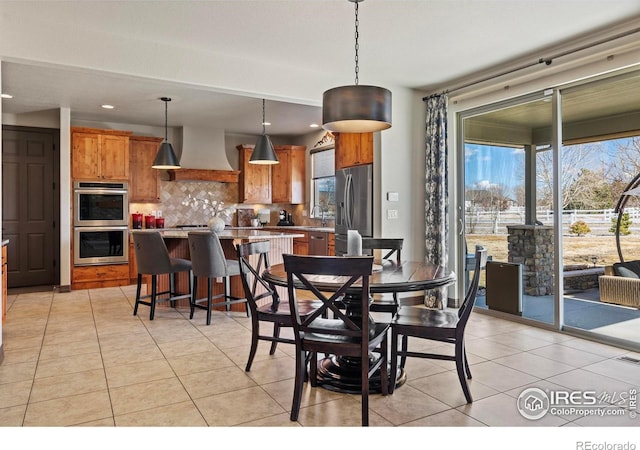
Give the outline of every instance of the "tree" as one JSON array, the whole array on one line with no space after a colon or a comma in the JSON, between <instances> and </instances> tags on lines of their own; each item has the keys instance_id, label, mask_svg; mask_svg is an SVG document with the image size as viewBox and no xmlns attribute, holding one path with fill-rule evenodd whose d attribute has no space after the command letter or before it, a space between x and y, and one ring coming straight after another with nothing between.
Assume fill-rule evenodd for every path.
<instances>
[{"instance_id":1,"label":"tree","mask_svg":"<svg viewBox=\"0 0 640 450\"><path fill-rule=\"evenodd\" d=\"M580 237L581 236L583 236L591 231L590 228L586 222L580 220L575 222L570 226L568 230L570 234L575 234Z\"/></svg>"},{"instance_id":2,"label":"tree","mask_svg":"<svg viewBox=\"0 0 640 450\"><path fill-rule=\"evenodd\" d=\"M630 225L633 223L630 219L629 213L626 212L622 214L620 225L620 231L619 231L621 235L628 235L632 233L629 229ZM612 225L609 230L609 232L614 233L616 232L616 226L618 221L618 217L611 218Z\"/></svg>"}]
</instances>

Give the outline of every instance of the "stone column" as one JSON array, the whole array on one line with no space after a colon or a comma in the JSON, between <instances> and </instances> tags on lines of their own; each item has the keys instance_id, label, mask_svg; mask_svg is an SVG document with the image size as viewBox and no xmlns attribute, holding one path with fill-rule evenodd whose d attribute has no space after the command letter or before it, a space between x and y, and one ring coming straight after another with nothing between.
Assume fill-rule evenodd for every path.
<instances>
[{"instance_id":1,"label":"stone column","mask_svg":"<svg viewBox=\"0 0 640 450\"><path fill-rule=\"evenodd\" d=\"M523 294L533 296L553 295L554 291L554 273L553 268L554 260L553 227L549 226L529 225L507 225L508 235L508 262L522 264Z\"/></svg>"}]
</instances>

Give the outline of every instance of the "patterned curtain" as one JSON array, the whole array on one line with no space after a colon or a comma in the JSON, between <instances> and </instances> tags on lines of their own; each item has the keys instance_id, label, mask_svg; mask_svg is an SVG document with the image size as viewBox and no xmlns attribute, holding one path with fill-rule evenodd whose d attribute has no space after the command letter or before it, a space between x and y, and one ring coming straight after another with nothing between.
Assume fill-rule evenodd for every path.
<instances>
[{"instance_id":1,"label":"patterned curtain","mask_svg":"<svg viewBox=\"0 0 640 450\"><path fill-rule=\"evenodd\" d=\"M426 165L425 178L425 251L425 261L447 266L448 261L448 198L447 175L448 171L447 162L448 158L447 139L447 119L448 99L445 93L431 96L425 99L426 109L425 160ZM447 289L442 288L427 292L425 299L425 306L433 308L442 308L446 305Z\"/></svg>"}]
</instances>

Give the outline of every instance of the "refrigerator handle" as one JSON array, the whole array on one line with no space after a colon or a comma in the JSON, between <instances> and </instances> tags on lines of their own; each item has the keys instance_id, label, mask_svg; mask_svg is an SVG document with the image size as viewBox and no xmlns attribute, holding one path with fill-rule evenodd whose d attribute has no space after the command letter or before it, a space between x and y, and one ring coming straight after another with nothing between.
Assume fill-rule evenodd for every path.
<instances>
[{"instance_id":1,"label":"refrigerator handle","mask_svg":"<svg viewBox=\"0 0 640 450\"><path fill-rule=\"evenodd\" d=\"M344 197L345 209L345 223L348 229L352 229L353 215L353 201L352 203L353 182L352 175L348 173L346 177Z\"/></svg>"}]
</instances>

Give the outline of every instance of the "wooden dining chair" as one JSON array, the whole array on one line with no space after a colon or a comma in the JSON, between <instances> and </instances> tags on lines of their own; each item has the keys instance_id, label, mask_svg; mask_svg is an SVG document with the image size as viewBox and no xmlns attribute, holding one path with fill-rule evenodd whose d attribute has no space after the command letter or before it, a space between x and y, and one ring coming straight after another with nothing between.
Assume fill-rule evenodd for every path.
<instances>
[{"instance_id":1,"label":"wooden dining chair","mask_svg":"<svg viewBox=\"0 0 640 450\"><path fill-rule=\"evenodd\" d=\"M400 366L403 370L407 357L414 357L455 361L458 377L467 402L471 404L473 400L465 378L471 379L471 372L469 368L464 341L465 328L476 300L481 271L486 266L487 252L485 246L476 246L475 255L475 269L473 278L462 303L457 312L427 308L423 306L401 306L391 321L391 378L388 391L392 393L395 387L397 371L393 369L398 366L398 356L402 357ZM444 342L454 344L454 355L414 351L408 351L408 337ZM398 349L398 335L402 336L401 349Z\"/></svg>"},{"instance_id":2,"label":"wooden dining chair","mask_svg":"<svg viewBox=\"0 0 640 450\"><path fill-rule=\"evenodd\" d=\"M169 301L173 307L177 300L190 298L192 289L192 266L191 261L178 258L171 258L164 241L160 233L151 231L132 231L137 270L137 284L135 304L133 313L135 317L140 304L150 306L150 320L154 319L157 302ZM176 293L175 284L175 274L180 272L187 272L189 276L189 292L185 294ZM158 275L168 274L169 278L169 289L158 293L157 287ZM143 296L140 294L144 275L151 276L151 292Z\"/></svg>"},{"instance_id":3,"label":"wooden dining chair","mask_svg":"<svg viewBox=\"0 0 640 450\"><path fill-rule=\"evenodd\" d=\"M256 354L259 340L271 342L270 355L274 355L278 343L296 344L293 338L280 337L280 332L283 327L293 327L293 321L289 303L286 299L282 301L275 287L266 282L261 276L262 272L270 267L269 261L270 241L255 241L237 245L238 259L242 283L250 312L252 329L251 346L245 371L249 371ZM297 303L298 312L301 317L305 318L322 305L318 301L300 299ZM266 325L268 323L272 324L273 330L272 334L261 333L261 324Z\"/></svg>"},{"instance_id":4,"label":"wooden dining chair","mask_svg":"<svg viewBox=\"0 0 640 450\"><path fill-rule=\"evenodd\" d=\"M362 299L369 299L369 283L372 270L373 256L336 257L332 256L306 256L283 254L285 272L286 270L290 306L293 316L293 324L296 349L296 370L293 399L290 420L295 421L298 417L301 404L304 378L306 371L306 351L311 354L309 376L312 386L317 386L317 353L328 353L336 355L359 358L361 362L360 376L362 404L362 426L368 426L369 422L368 402L369 398L369 380L379 368L383 382L381 388L382 394L386 396L388 389L387 333L389 326L385 323L377 323L370 320L368 301L361 301L359 310L350 315L336 304L345 294L358 295ZM296 297L299 288L308 289L323 305L307 317L301 317ZM322 284L314 284L313 275L330 276L333 283L339 279L337 291L329 293L322 292Z\"/></svg>"},{"instance_id":5,"label":"wooden dining chair","mask_svg":"<svg viewBox=\"0 0 640 450\"><path fill-rule=\"evenodd\" d=\"M191 231L187 233L191 261L193 270L193 286L190 304L190 319L193 319L196 308L206 310L206 326L211 324L212 311L213 307L225 307L226 311L230 311L230 306L236 304L246 304L248 299L231 295L230 290L230 277L240 275L239 262L234 260L226 258L221 244L218 235L208 230L206 231ZM207 289L205 297L198 298L198 279L206 279ZM217 294L213 292L213 280L221 277L223 287L222 292ZM249 316L249 307L246 312Z\"/></svg>"}]
</instances>

